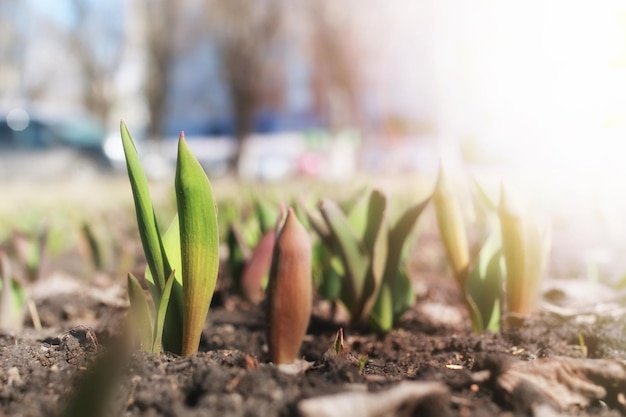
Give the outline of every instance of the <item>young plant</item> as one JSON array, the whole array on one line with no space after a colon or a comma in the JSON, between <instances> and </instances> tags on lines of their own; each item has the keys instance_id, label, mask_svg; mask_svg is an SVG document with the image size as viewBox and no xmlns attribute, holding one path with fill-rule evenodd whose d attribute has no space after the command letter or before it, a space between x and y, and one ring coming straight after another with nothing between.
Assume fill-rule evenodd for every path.
<instances>
[{"instance_id":1,"label":"young plant","mask_svg":"<svg viewBox=\"0 0 626 417\"><path fill-rule=\"evenodd\" d=\"M332 317L336 311L337 301L339 300L344 272L343 265L339 256L336 244L326 223L321 214L317 211L311 210L300 200L296 206L300 208L301 215L316 233L317 237L312 243L312 262L313 266L312 273L313 281L315 289L322 299L332 302Z\"/></svg>"},{"instance_id":2,"label":"young plant","mask_svg":"<svg viewBox=\"0 0 626 417\"><path fill-rule=\"evenodd\" d=\"M527 315L533 312L536 307L546 262L549 247L547 235L542 233L537 223L532 218L515 204L502 187L500 199L499 214L501 224L503 252L507 270L506 285L507 312L519 315Z\"/></svg>"},{"instance_id":3,"label":"young plant","mask_svg":"<svg viewBox=\"0 0 626 417\"><path fill-rule=\"evenodd\" d=\"M482 234L488 236L474 256L470 256L470 246L460 204L444 171L440 168L438 181L432 198L434 204L441 238L445 247L447 258L459 287L463 293L472 321L473 331L480 332L485 330L498 331L500 327L502 291L502 284L504 277L504 273L501 263L501 243L499 237L499 232L489 231ZM482 189L477 187L480 199L487 201Z\"/></svg>"},{"instance_id":4,"label":"young plant","mask_svg":"<svg viewBox=\"0 0 626 417\"><path fill-rule=\"evenodd\" d=\"M332 350L336 355L341 356L345 356L347 352L347 350L344 345L344 337L343 328L339 328L339 329L336 334L335 340L332 345Z\"/></svg>"},{"instance_id":5,"label":"young plant","mask_svg":"<svg viewBox=\"0 0 626 417\"><path fill-rule=\"evenodd\" d=\"M201 334L216 284L218 268L218 235L217 212L210 183L202 167L189 150L182 133L179 139L175 183L177 206L177 215L166 234L161 236L149 192L147 179L141 166L136 148L126 127L122 121L121 134L135 206L140 235L147 262L146 278L156 309L152 311L136 278L129 274L129 295L132 311L144 349L158 353L161 343L165 349L183 356L189 356L197 352Z\"/></svg>"},{"instance_id":6,"label":"young plant","mask_svg":"<svg viewBox=\"0 0 626 417\"><path fill-rule=\"evenodd\" d=\"M502 308L502 284L505 279L505 271L502 264L502 243L499 234L494 232L490 235L482 246L472 263L471 271L464 286L466 300L472 320L473 331L478 332L488 330L495 332L500 329Z\"/></svg>"},{"instance_id":7,"label":"young plant","mask_svg":"<svg viewBox=\"0 0 626 417\"><path fill-rule=\"evenodd\" d=\"M353 322L365 322L376 299L383 277L388 249L386 223L386 211L387 201L385 195L379 191L373 191L368 198L359 201L347 217L334 201L323 199L319 206L325 225L318 225L317 229L326 229L328 234L325 239L332 239L343 267L343 276L341 281L340 300L348 311Z\"/></svg>"},{"instance_id":8,"label":"young plant","mask_svg":"<svg viewBox=\"0 0 626 417\"><path fill-rule=\"evenodd\" d=\"M310 318L312 307L311 250L311 241L308 233L298 220L291 207L289 208L282 226L277 234L273 255L268 286L267 313L267 337L269 349L270 359L274 364L290 364L295 362L298 357L302 341L306 332Z\"/></svg>"},{"instance_id":9,"label":"young plant","mask_svg":"<svg viewBox=\"0 0 626 417\"><path fill-rule=\"evenodd\" d=\"M255 216L251 225L255 228L251 231L244 224L238 227L233 224L229 226L228 244L230 253L229 263L235 289L246 299L253 303L259 303L264 299L272 257L272 253L275 240L275 231L273 227L276 217L276 212L268 202L258 197L255 200ZM242 229L247 229L247 233L242 233Z\"/></svg>"},{"instance_id":10,"label":"young plant","mask_svg":"<svg viewBox=\"0 0 626 417\"><path fill-rule=\"evenodd\" d=\"M240 227L234 223L229 223L226 236L226 243L228 247L228 259L227 259L229 271L232 279L232 287L236 293L241 293L241 277L247 261L251 255L251 250L247 244Z\"/></svg>"},{"instance_id":11,"label":"young plant","mask_svg":"<svg viewBox=\"0 0 626 417\"><path fill-rule=\"evenodd\" d=\"M369 316L369 322L371 327L380 332L387 332L391 329L403 313L413 306L415 300L410 279L402 262L404 255L406 241L420 215L431 199L427 197L425 200L407 209L393 226L389 228L387 240L388 244L387 255L381 287L375 304Z\"/></svg>"},{"instance_id":12,"label":"young plant","mask_svg":"<svg viewBox=\"0 0 626 417\"><path fill-rule=\"evenodd\" d=\"M12 244L15 256L19 263L23 268L27 282L32 282L37 280L41 273L41 269L47 254L47 243L50 230L48 226L43 226L42 230L31 232L22 232L14 229L12 236Z\"/></svg>"},{"instance_id":13,"label":"young plant","mask_svg":"<svg viewBox=\"0 0 626 417\"><path fill-rule=\"evenodd\" d=\"M9 258L4 251L0 251L0 330L20 331L23 325L26 303L26 295L23 287L12 275Z\"/></svg>"},{"instance_id":14,"label":"young plant","mask_svg":"<svg viewBox=\"0 0 626 417\"><path fill-rule=\"evenodd\" d=\"M439 231L446 252L447 258L460 288L464 288L469 272L470 261L469 246L465 224L459 202L446 174L441 166L440 167L438 178L433 197Z\"/></svg>"},{"instance_id":15,"label":"young plant","mask_svg":"<svg viewBox=\"0 0 626 417\"><path fill-rule=\"evenodd\" d=\"M402 263L406 240L429 199L424 200L405 211L394 225L390 227L387 220L387 199L380 191L373 191L369 196L354 203L347 217L334 203L324 200L320 206L322 217L321 221L314 213L309 213L309 219L327 247L338 255L329 259L327 266L330 270L325 273L324 278L340 284L339 298L350 314L353 322L362 322L369 321L370 326L378 331L385 332L390 330L401 315L413 305L414 299L411 284Z\"/></svg>"},{"instance_id":16,"label":"young plant","mask_svg":"<svg viewBox=\"0 0 626 417\"><path fill-rule=\"evenodd\" d=\"M253 303L260 303L265 297L265 290L271 265L273 249L275 244L275 230L270 230L263 235L247 260L243 269L239 285L241 294L244 298Z\"/></svg>"},{"instance_id":17,"label":"young plant","mask_svg":"<svg viewBox=\"0 0 626 417\"><path fill-rule=\"evenodd\" d=\"M109 271L113 270L114 261L113 260L113 254L114 244L111 232L105 228L106 223L97 218L81 219L80 224L81 251L90 262L92 268L98 271Z\"/></svg>"}]
</instances>

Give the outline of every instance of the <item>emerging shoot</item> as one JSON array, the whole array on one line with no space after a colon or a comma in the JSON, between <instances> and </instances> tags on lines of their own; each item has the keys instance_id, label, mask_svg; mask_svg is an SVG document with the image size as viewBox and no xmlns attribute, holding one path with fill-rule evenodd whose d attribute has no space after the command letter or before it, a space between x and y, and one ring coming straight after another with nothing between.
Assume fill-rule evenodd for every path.
<instances>
[{"instance_id":1,"label":"emerging shoot","mask_svg":"<svg viewBox=\"0 0 626 417\"><path fill-rule=\"evenodd\" d=\"M506 268L506 295L508 312L519 315L527 315L535 310L537 303L549 246L537 223L515 203L502 186L499 212L502 235L502 245Z\"/></svg>"},{"instance_id":2,"label":"emerging shoot","mask_svg":"<svg viewBox=\"0 0 626 417\"><path fill-rule=\"evenodd\" d=\"M449 181L442 167L440 166L439 174L433 198L439 230L449 262L458 283L463 288L468 275L470 260L469 247L467 239L467 234L460 205Z\"/></svg>"},{"instance_id":3,"label":"emerging shoot","mask_svg":"<svg viewBox=\"0 0 626 417\"><path fill-rule=\"evenodd\" d=\"M311 247L310 236L295 216L293 209L289 208L284 222L277 235L272 262L268 287L267 314L267 336L269 348L270 360L276 364L290 364L295 362L298 357L302 341L306 333L312 308Z\"/></svg>"},{"instance_id":4,"label":"emerging shoot","mask_svg":"<svg viewBox=\"0 0 626 417\"><path fill-rule=\"evenodd\" d=\"M215 287L218 269L218 236L217 211L210 183L202 167L191 153L181 132L179 140L175 185L177 204L177 214L167 232L162 235L158 227L148 188L148 182L140 163L136 148L126 127L122 121L121 133L136 210L140 236L148 265L146 278L154 303L153 312L137 279L129 275L128 284L132 315L137 328L136 333L144 351L159 352L162 344L165 349L184 356L189 356L197 352L201 334Z\"/></svg>"}]
</instances>

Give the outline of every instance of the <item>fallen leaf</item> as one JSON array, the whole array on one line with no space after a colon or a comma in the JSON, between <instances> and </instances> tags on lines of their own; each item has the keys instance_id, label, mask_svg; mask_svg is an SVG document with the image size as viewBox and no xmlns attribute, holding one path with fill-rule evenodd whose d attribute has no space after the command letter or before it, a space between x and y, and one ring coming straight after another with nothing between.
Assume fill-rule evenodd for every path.
<instances>
[{"instance_id":1,"label":"fallen leaf","mask_svg":"<svg viewBox=\"0 0 626 417\"><path fill-rule=\"evenodd\" d=\"M306 399L299 402L298 407L299 414L303 417L376 417L393 416L400 417L416 415L444 415L449 405L449 390L444 384L437 382L412 382L403 382L389 389L378 392L348 392Z\"/></svg>"}]
</instances>

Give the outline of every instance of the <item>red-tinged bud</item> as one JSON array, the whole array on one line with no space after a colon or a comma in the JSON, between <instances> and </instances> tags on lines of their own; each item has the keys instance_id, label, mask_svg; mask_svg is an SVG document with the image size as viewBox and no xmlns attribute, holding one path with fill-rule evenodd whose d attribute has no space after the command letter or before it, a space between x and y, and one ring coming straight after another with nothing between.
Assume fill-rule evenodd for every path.
<instances>
[{"instance_id":1,"label":"red-tinged bud","mask_svg":"<svg viewBox=\"0 0 626 417\"><path fill-rule=\"evenodd\" d=\"M270 359L274 364L291 364L298 358L301 344L307 329L312 309L311 244L309 235L294 214L293 209L289 208L283 225L276 239L268 286L267 331Z\"/></svg>"},{"instance_id":2,"label":"red-tinged bud","mask_svg":"<svg viewBox=\"0 0 626 417\"><path fill-rule=\"evenodd\" d=\"M243 271L240 284L241 292L244 298L253 303L258 303L262 301L264 297L264 291L263 284L269 273L272 260L273 250L275 243L275 230L270 230L263 236L254 250Z\"/></svg>"}]
</instances>

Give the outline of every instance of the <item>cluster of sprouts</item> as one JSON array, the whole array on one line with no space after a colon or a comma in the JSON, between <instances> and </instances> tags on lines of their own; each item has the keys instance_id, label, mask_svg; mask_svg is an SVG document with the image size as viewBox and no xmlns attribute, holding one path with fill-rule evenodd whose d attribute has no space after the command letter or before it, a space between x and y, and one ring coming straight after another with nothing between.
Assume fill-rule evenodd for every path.
<instances>
[{"instance_id":1,"label":"cluster of sprouts","mask_svg":"<svg viewBox=\"0 0 626 417\"><path fill-rule=\"evenodd\" d=\"M493 229L485 232L477 250L470 250L463 212L446 174L441 170L433 194L413 205L390 221L388 197L380 190L364 192L343 207L329 199L322 199L315 211L296 204L286 209L282 205L277 217L261 200L257 200L257 210L260 227L256 243L251 249L246 246L240 229L231 224L228 230L230 265L236 289L251 303L266 302L267 338L270 360L278 365L296 362L309 323L314 290L342 306L353 324L365 325L378 332L390 331L401 315L415 303L410 280L403 266L406 254L405 243L421 214L430 203L434 205L441 238L454 276L465 297L475 331L499 330L501 313L505 307L510 314L530 314L535 306L546 253L543 237L536 223L514 206L503 189L498 208L482 194L486 210L497 214L498 222L489 222ZM152 299L150 303L138 278L128 274L128 291L136 337L141 349L156 353L163 349L184 356L196 353L215 287L219 268L219 229L217 208L210 182L201 166L189 150L182 133L179 139L175 186L177 212L166 232L161 234L137 151L126 127L122 122L121 131L141 239L148 266L144 277ZM322 269L321 278L313 279L314 263L319 263Z\"/></svg>"}]
</instances>

